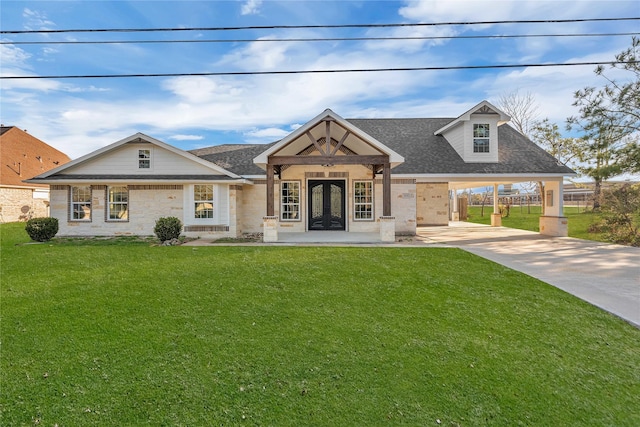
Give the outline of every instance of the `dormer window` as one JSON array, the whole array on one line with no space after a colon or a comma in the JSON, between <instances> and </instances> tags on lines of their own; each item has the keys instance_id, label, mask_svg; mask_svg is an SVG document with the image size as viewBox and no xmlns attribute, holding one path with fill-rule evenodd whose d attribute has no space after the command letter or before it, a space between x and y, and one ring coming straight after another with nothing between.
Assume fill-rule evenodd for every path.
<instances>
[{"instance_id":1,"label":"dormer window","mask_svg":"<svg viewBox=\"0 0 640 427\"><path fill-rule=\"evenodd\" d=\"M151 150L147 149L142 149L138 150L138 165L139 169L149 169L151 165Z\"/></svg>"},{"instance_id":2,"label":"dormer window","mask_svg":"<svg viewBox=\"0 0 640 427\"><path fill-rule=\"evenodd\" d=\"M489 124L482 123L480 124L473 124L473 153L490 153L490 135Z\"/></svg>"}]
</instances>

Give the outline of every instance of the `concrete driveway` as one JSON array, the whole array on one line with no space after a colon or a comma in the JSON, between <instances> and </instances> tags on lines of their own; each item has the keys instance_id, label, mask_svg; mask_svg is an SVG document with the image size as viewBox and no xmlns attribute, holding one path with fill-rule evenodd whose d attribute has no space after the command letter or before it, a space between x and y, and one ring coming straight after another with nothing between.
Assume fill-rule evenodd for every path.
<instances>
[{"instance_id":1,"label":"concrete driveway","mask_svg":"<svg viewBox=\"0 0 640 427\"><path fill-rule=\"evenodd\" d=\"M425 243L458 247L482 257L522 272L559 288L626 320L640 328L640 248L601 243L585 240L565 237L561 238L543 236L538 233L502 227L492 227L462 222L452 222L449 227L419 227L417 235Z\"/></svg>"}]
</instances>

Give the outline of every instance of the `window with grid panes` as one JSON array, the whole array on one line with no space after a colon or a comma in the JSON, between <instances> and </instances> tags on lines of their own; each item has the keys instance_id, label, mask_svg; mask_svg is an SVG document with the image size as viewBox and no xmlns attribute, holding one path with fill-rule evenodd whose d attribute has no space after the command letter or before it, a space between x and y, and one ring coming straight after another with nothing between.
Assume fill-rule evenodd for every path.
<instances>
[{"instance_id":1,"label":"window with grid panes","mask_svg":"<svg viewBox=\"0 0 640 427\"><path fill-rule=\"evenodd\" d=\"M108 208L107 219L111 221L128 221L128 197L129 195L127 186L115 186L113 187L109 187L107 192L108 202Z\"/></svg>"},{"instance_id":2,"label":"window with grid panes","mask_svg":"<svg viewBox=\"0 0 640 427\"><path fill-rule=\"evenodd\" d=\"M490 135L489 124L473 124L473 153L490 153Z\"/></svg>"},{"instance_id":3,"label":"window with grid panes","mask_svg":"<svg viewBox=\"0 0 640 427\"><path fill-rule=\"evenodd\" d=\"M213 218L214 198L213 185L194 185L194 203L195 219L204 219Z\"/></svg>"},{"instance_id":4,"label":"window with grid panes","mask_svg":"<svg viewBox=\"0 0 640 427\"><path fill-rule=\"evenodd\" d=\"M354 220L373 220L373 181L354 181L354 190L353 194L354 200Z\"/></svg>"},{"instance_id":5,"label":"window with grid panes","mask_svg":"<svg viewBox=\"0 0 640 427\"><path fill-rule=\"evenodd\" d=\"M91 186L72 186L70 189L70 219L76 221L90 221L92 209L91 190Z\"/></svg>"},{"instance_id":6,"label":"window with grid panes","mask_svg":"<svg viewBox=\"0 0 640 427\"><path fill-rule=\"evenodd\" d=\"M300 182L296 181L285 181L281 183L281 219L285 221L295 221L300 220Z\"/></svg>"}]
</instances>

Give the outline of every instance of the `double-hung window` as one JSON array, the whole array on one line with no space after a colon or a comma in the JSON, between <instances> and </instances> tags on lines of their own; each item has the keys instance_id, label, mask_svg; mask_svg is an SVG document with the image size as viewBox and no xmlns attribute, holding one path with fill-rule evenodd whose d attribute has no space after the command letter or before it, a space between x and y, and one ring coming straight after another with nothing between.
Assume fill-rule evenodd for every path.
<instances>
[{"instance_id":1,"label":"double-hung window","mask_svg":"<svg viewBox=\"0 0 640 427\"><path fill-rule=\"evenodd\" d=\"M70 219L74 221L91 221L92 201L91 186L72 186L70 189Z\"/></svg>"},{"instance_id":2,"label":"double-hung window","mask_svg":"<svg viewBox=\"0 0 640 427\"><path fill-rule=\"evenodd\" d=\"M124 186L115 186L113 187L109 187L107 191L108 203L107 219L110 221L128 221L128 206L129 202L128 197L129 197L128 188Z\"/></svg>"},{"instance_id":3,"label":"double-hung window","mask_svg":"<svg viewBox=\"0 0 640 427\"><path fill-rule=\"evenodd\" d=\"M354 220L373 220L373 181L354 181L354 189L353 193L354 201Z\"/></svg>"},{"instance_id":4,"label":"double-hung window","mask_svg":"<svg viewBox=\"0 0 640 427\"><path fill-rule=\"evenodd\" d=\"M142 149L138 150L138 168L141 169L150 169L151 165L151 150L149 149Z\"/></svg>"},{"instance_id":5,"label":"double-hung window","mask_svg":"<svg viewBox=\"0 0 640 427\"><path fill-rule=\"evenodd\" d=\"M281 184L281 219L284 221L295 221L300 220L300 181L283 181Z\"/></svg>"},{"instance_id":6,"label":"double-hung window","mask_svg":"<svg viewBox=\"0 0 640 427\"><path fill-rule=\"evenodd\" d=\"M213 185L194 185L194 210L196 219L210 219L214 217L214 196Z\"/></svg>"},{"instance_id":7,"label":"double-hung window","mask_svg":"<svg viewBox=\"0 0 640 427\"><path fill-rule=\"evenodd\" d=\"M490 153L490 133L489 124L473 124L473 153Z\"/></svg>"}]
</instances>

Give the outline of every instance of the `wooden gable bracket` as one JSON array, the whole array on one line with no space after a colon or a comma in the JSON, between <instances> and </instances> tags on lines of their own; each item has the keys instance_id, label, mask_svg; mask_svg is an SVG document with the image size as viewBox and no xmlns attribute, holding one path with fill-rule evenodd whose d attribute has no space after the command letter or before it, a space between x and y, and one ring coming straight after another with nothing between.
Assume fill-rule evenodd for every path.
<instances>
[{"instance_id":1,"label":"wooden gable bracket","mask_svg":"<svg viewBox=\"0 0 640 427\"><path fill-rule=\"evenodd\" d=\"M318 151L322 154L326 154L323 150L323 148L317 140L311 135L310 131L308 131L305 133L309 139Z\"/></svg>"},{"instance_id":2,"label":"wooden gable bracket","mask_svg":"<svg viewBox=\"0 0 640 427\"><path fill-rule=\"evenodd\" d=\"M266 169L267 175L267 216L274 216L275 208L275 173L281 179L282 170L291 165L353 165L358 164L366 166L372 170L374 180L377 174L382 173L383 189L383 216L391 216L391 180L390 171L391 167L389 155L384 154L372 155L360 155L349 150L344 144L347 138L351 135L351 131L343 127L328 116L325 120L325 138L324 145L320 142L322 138L316 140L309 130L304 133L312 144L296 155L279 156L273 155L268 156ZM332 148L331 127L332 121L346 131L339 141ZM317 156L304 155L310 152L312 146L321 154ZM346 155L342 156L337 155L338 151L344 151Z\"/></svg>"}]
</instances>

